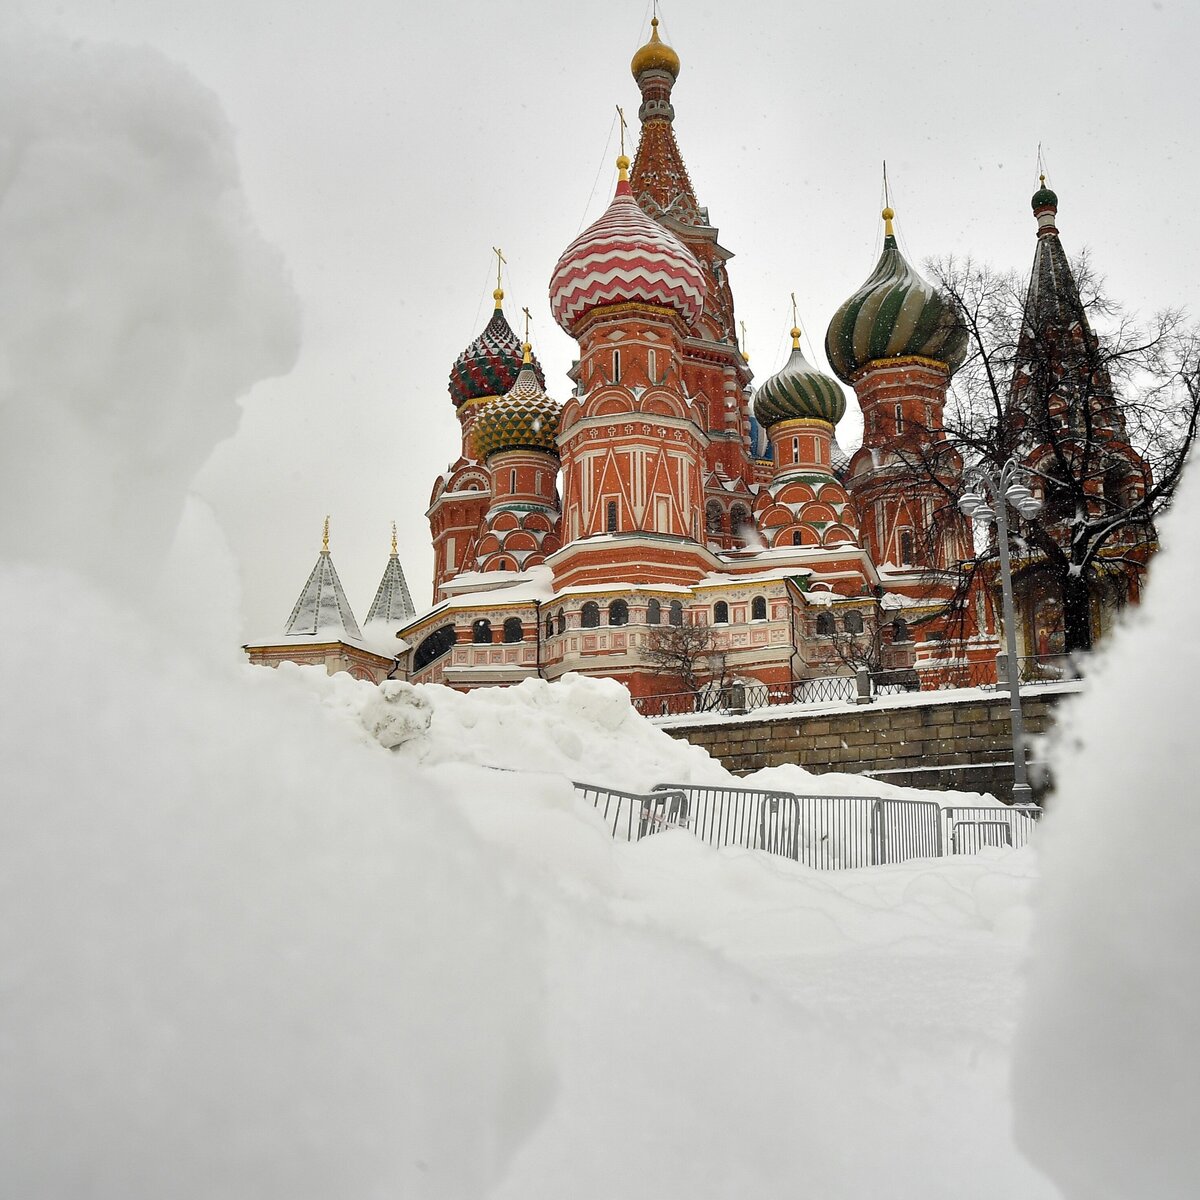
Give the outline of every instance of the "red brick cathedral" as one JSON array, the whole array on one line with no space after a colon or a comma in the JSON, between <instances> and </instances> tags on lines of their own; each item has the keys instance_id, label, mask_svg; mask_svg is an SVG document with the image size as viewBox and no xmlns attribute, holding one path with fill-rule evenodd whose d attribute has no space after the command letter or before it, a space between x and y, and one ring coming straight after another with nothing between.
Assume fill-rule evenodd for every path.
<instances>
[{"instance_id":1,"label":"red brick cathedral","mask_svg":"<svg viewBox=\"0 0 1200 1200\"><path fill-rule=\"evenodd\" d=\"M681 66L677 53L661 41L654 20L650 40L631 61L641 95L639 144L632 163L622 155L616 193L604 214L564 250L549 279L552 315L580 347L570 395L562 406L547 396L541 367L508 325L499 288L493 318L453 365L449 391L463 431L459 456L435 483L428 512L435 556L434 607L402 627L409 679L467 688L577 672L615 677L640 696L679 691L679 680L652 662L651 647L672 640L671 630L704 625L725 679L786 686L817 676L846 673L856 644L874 639L882 665L936 675L994 660L997 644L986 588L964 599L956 593L960 562L971 557L971 530L954 507L956 459L937 447L947 385L966 348L950 306L901 256L886 208L883 255L867 280L835 313L826 336L826 355L837 378L854 389L864 417L864 444L848 461L833 432L847 405L842 386L809 362L795 328L789 361L756 389L738 342L726 251L688 176L674 133L672 91ZM941 464L942 479L910 468L921 457Z\"/></svg>"}]
</instances>

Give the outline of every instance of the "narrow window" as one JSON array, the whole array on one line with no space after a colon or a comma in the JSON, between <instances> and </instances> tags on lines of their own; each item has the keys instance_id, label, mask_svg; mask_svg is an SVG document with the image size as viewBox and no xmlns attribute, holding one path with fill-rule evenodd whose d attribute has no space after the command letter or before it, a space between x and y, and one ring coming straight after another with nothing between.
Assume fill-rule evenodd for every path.
<instances>
[{"instance_id":1,"label":"narrow window","mask_svg":"<svg viewBox=\"0 0 1200 1200\"><path fill-rule=\"evenodd\" d=\"M719 601L714 604L713 613L713 624L727 624L729 620L729 611L728 604L724 601Z\"/></svg>"},{"instance_id":2,"label":"narrow window","mask_svg":"<svg viewBox=\"0 0 1200 1200\"><path fill-rule=\"evenodd\" d=\"M855 609L846 613L843 618L844 628L847 633L854 634L861 634L864 630L864 624L862 614Z\"/></svg>"},{"instance_id":3,"label":"narrow window","mask_svg":"<svg viewBox=\"0 0 1200 1200\"><path fill-rule=\"evenodd\" d=\"M816 620L816 632L818 636L824 636L833 637L835 630L833 614L827 611L818 614Z\"/></svg>"},{"instance_id":4,"label":"narrow window","mask_svg":"<svg viewBox=\"0 0 1200 1200\"><path fill-rule=\"evenodd\" d=\"M648 603L647 610L647 625L657 625L661 624L662 615L661 610L661 602L653 597Z\"/></svg>"},{"instance_id":5,"label":"narrow window","mask_svg":"<svg viewBox=\"0 0 1200 1200\"><path fill-rule=\"evenodd\" d=\"M560 636L566 632L566 620L564 611L561 607L556 614L557 631Z\"/></svg>"},{"instance_id":6,"label":"narrow window","mask_svg":"<svg viewBox=\"0 0 1200 1200\"><path fill-rule=\"evenodd\" d=\"M515 493L517 489L517 472L515 468L510 471L510 484L509 489L510 493Z\"/></svg>"},{"instance_id":7,"label":"narrow window","mask_svg":"<svg viewBox=\"0 0 1200 1200\"><path fill-rule=\"evenodd\" d=\"M545 621L545 637L548 639L554 636L554 630L553 617L548 614Z\"/></svg>"},{"instance_id":8,"label":"narrow window","mask_svg":"<svg viewBox=\"0 0 1200 1200\"><path fill-rule=\"evenodd\" d=\"M652 348L648 350L648 369L649 379L651 383L657 382L656 357L656 351Z\"/></svg>"},{"instance_id":9,"label":"narrow window","mask_svg":"<svg viewBox=\"0 0 1200 1200\"><path fill-rule=\"evenodd\" d=\"M589 601L584 604L581 610L581 628L597 628L600 624L600 617L599 606L594 602Z\"/></svg>"},{"instance_id":10,"label":"narrow window","mask_svg":"<svg viewBox=\"0 0 1200 1200\"><path fill-rule=\"evenodd\" d=\"M492 641L492 631L490 623L487 619L478 619L473 623L472 630L472 641L476 644L490 644Z\"/></svg>"},{"instance_id":11,"label":"narrow window","mask_svg":"<svg viewBox=\"0 0 1200 1200\"><path fill-rule=\"evenodd\" d=\"M802 546L802 533L799 529L792 532L792 546Z\"/></svg>"},{"instance_id":12,"label":"narrow window","mask_svg":"<svg viewBox=\"0 0 1200 1200\"><path fill-rule=\"evenodd\" d=\"M672 601L669 610L669 625L676 627L680 627L683 623L683 610L681 601Z\"/></svg>"},{"instance_id":13,"label":"narrow window","mask_svg":"<svg viewBox=\"0 0 1200 1200\"><path fill-rule=\"evenodd\" d=\"M792 441L793 461L794 462L798 463L800 459L800 441L799 437L793 437Z\"/></svg>"},{"instance_id":14,"label":"narrow window","mask_svg":"<svg viewBox=\"0 0 1200 1200\"><path fill-rule=\"evenodd\" d=\"M512 617L505 620L503 627L503 639L505 643L515 643L523 641L523 627L520 618Z\"/></svg>"},{"instance_id":15,"label":"narrow window","mask_svg":"<svg viewBox=\"0 0 1200 1200\"><path fill-rule=\"evenodd\" d=\"M767 617L767 607L766 598L762 596L756 596L752 599L751 606L751 610L752 620L765 620Z\"/></svg>"},{"instance_id":16,"label":"narrow window","mask_svg":"<svg viewBox=\"0 0 1200 1200\"><path fill-rule=\"evenodd\" d=\"M619 349L614 349L613 354L613 382L619 382L621 375L621 353Z\"/></svg>"},{"instance_id":17,"label":"narrow window","mask_svg":"<svg viewBox=\"0 0 1200 1200\"><path fill-rule=\"evenodd\" d=\"M618 511L616 501L609 501L606 505L606 526L607 532L616 532L618 527L617 515Z\"/></svg>"},{"instance_id":18,"label":"narrow window","mask_svg":"<svg viewBox=\"0 0 1200 1200\"><path fill-rule=\"evenodd\" d=\"M608 616L608 624L611 626L622 626L628 624L629 616L628 604L623 600L615 600L609 605Z\"/></svg>"},{"instance_id":19,"label":"narrow window","mask_svg":"<svg viewBox=\"0 0 1200 1200\"><path fill-rule=\"evenodd\" d=\"M722 531L722 512L719 503L711 500L706 506L705 514L706 518L706 530L709 534L720 535Z\"/></svg>"},{"instance_id":20,"label":"narrow window","mask_svg":"<svg viewBox=\"0 0 1200 1200\"><path fill-rule=\"evenodd\" d=\"M901 405L897 404L895 407L895 426L897 435L903 434L904 429L904 423L903 410Z\"/></svg>"},{"instance_id":21,"label":"narrow window","mask_svg":"<svg viewBox=\"0 0 1200 1200\"><path fill-rule=\"evenodd\" d=\"M507 571L508 567L507 560L502 559L497 562L497 570L502 571Z\"/></svg>"},{"instance_id":22,"label":"narrow window","mask_svg":"<svg viewBox=\"0 0 1200 1200\"><path fill-rule=\"evenodd\" d=\"M910 530L903 530L900 535L900 551L902 564L910 564L913 560L913 536Z\"/></svg>"}]
</instances>

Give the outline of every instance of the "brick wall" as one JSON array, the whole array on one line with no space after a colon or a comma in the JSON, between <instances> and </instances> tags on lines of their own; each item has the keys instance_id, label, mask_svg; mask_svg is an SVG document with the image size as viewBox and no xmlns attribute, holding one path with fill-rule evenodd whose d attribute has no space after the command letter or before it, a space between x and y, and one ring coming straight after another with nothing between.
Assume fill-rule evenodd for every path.
<instances>
[{"instance_id":1,"label":"brick wall","mask_svg":"<svg viewBox=\"0 0 1200 1200\"><path fill-rule=\"evenodd\" d=\"M1011 799L1012 747L1007 696L990 695L980 699L931 700L923 703L889 703L886 698L872 704L830 713L747 718L664 726L666 733L703 747L734 773L743 774L766 767L795 762L816 773L832 771L870 775L905 786L990 792L1005 800ZM1055 705L1078 687L1068 685L1052 690L1039 689L1021 698L1025 724L1033 743L1029 757L1031 781L1037 798L1048 790L1048 780L1040 767L1041 749L1039 736L1052 728Z\"/></svg>"}]
</instances>

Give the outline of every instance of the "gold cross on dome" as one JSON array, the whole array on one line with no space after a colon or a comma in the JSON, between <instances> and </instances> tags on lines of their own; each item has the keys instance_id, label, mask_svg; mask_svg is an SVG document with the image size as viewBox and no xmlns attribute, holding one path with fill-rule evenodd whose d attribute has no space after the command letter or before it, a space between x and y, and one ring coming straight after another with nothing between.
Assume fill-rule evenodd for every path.
<instances>
[{"instance_id":1,"label":"gold cross on dome","mask_svg":"<svg viewBox=\"0 0 1200 1200\"><path fill-rule=\"evenodd\" d=\"M497 290L502 289L502 282L501 277L502 271L502 267L507 261L501 249L494 246L492 252L497 256Z\"/></svg>"},{"instance_id":2,"label":"gold cross on dome","mask_svg":"<svg viewBox=\"0 0 1200 1200\"><path fill-rule=\"evenodd\" d=\"M625 156L625 144L626 120L621 106L617 104L616 109L620 124L620 155Z\"/></svg>"},{"instance_id":3,"label":"gold cross on dome","mask_svg":"<svg viewBox=\"0 0 1200 1200\"><path fill-rule=\"evenodd\" d=\"M525 319L525 334L524 341L529 342L531 315L527 306L522 309Z\"/></svg>"}]
</instances>

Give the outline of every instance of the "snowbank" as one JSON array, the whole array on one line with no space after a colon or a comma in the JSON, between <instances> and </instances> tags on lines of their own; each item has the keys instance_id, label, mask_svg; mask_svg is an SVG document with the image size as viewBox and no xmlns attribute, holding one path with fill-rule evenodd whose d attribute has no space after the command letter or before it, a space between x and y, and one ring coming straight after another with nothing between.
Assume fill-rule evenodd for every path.
<instances>
[{"instance_id":1,"label":"snowbank","mask_svg":"<svg viewBox=\"0 0 1200 1200\"><path fill-rule=\"evenodd\" d=\"M1193 700L1200 663L1193 613L1200 572L1190 533L1200 515L1200 481L1195 463L1163 525L1163 549L1154 561L1145 602L1129 615L1089 673L1089 686L1078 700L1062 708L1055 756L1056 800L1040 839L1045 869L1030 989L1017 1059L1017 1114L1021 1143L1059 1182L1068 1198L1151 1197L1194 1197L1200 1187L1200 1146L1194 1132L1200 1113L1200 878L1196 858L1200 827L1195 785L1200 769Z\"/></svg>"}]
</instances>

